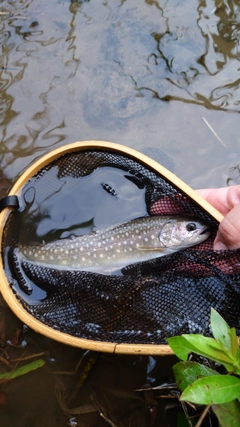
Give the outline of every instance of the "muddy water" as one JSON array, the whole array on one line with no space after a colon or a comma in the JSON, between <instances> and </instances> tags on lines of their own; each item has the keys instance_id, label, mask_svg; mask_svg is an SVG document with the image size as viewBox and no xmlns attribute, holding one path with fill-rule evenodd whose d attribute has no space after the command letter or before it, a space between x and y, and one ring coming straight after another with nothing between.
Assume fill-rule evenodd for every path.
<instances>
[{"instance_id":1,"label":"muddy water","mask_svg":"<svg viewBox=\"0 0 240 427\"><path fill-rule=\"evenodd\" d=\"M31 163L53 149L78 140L98 139L120 143L144 152L163 163L194 188L217 186L240 183L239 137L240 88L239 79L240 39L240 9L238 0L197 0L168 1L140 0L71 1L67 0L14 0L0 2L0 92L1 96L0 113L1 140L0 149L0 193L4 196L16 179ZM49 399L49 417L39 418L40 408L45 407L44 401L45 377L35 374L39 387L39 400L30 418L26 416L27 406L19 403L14 390L21 394L23 389L34 388L34 380L26 380L5 387L9 395L8 407L3 405L2 421L5 426L14 426L17 418L20 426L35 426L60 425L59 416L63 425L78 425L77 415L64 415L55 406L55 396L52 387ZM143 362L144 368L139 375L140 360L130 361L123 357L120 362L113 358L107 365L110 371L120 363L128 374L134 364L139 380L129 379L137 388L151 370L148 358ZM76 361L82 356L80 351L61 348L60 368L65 372L68 359ZM33 338L37 350L47 349L51 360L57 360L55 344ZM136 425L145 425L146 413L142 410L140 420ZM100 383L95 380L95 389L100 389ZM130 425L126 416L122 425ZM92 424L85 425L101 425L99 420ZM69 370L76 366L71 362ZM136 408L142 407L137 400ZM26 398L31 400L29 390Z\"/></svg>"}]
</instances>

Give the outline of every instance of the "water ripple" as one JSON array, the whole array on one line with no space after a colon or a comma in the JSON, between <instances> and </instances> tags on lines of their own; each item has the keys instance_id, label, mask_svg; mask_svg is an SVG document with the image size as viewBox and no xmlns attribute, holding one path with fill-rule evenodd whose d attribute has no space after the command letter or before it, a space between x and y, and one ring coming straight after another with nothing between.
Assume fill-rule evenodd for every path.
<instances>
[{"instance_id":1,"label":"water ripple","mask_svg":"<svg viewBox=\"0 0 240 427\"><path fill-rule=\"evenodd\" d=\"M2 164L11 175L15 171L9 166L16 161L16 152L24 147L26 156L22 155L22 168L26 165L30 157L45 152L47 146L59 145L84 137L113 138L134 126L139 126L157 119L166 109L166 105L179 103L204 107L209 110L239 112L240 95L239 82L239 43L240 9L237 1L223 2L217 8L213 0L194 2L186 0L177 3L173 0L165 2L129 0L109 0L105 3L88 1L60 1L50 0L46 3L39 0L27 1L7 3L7 14L0 17L0 39L1 43L0 60L0 85L1 95L0 124L2 132L2 144L8 144L11 140L12 151Z\"/></svg>"}]
</instances>

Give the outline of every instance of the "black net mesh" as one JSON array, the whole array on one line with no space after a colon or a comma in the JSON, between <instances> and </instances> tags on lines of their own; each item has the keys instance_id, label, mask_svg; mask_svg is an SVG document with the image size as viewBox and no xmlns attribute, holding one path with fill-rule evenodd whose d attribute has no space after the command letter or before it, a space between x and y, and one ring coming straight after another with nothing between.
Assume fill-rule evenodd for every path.
<instances>
[{"instance_id":1,"label":"black net mesh","mask_svg":"<svg viewBox=\"0 0 240 427\"><path fill-rule=\"evenodd\" d=\"M210 308L214 307L240 334L240 250L230 251L213 251L212 246L218 224L211 216L170 182L149 167L125 155L103 149L88 150L63 155L45 167L26 183L21 192L21 209L10 214L3 235L4 270L12 290L24 309L44 324L73 336L100 341L153 344L166 343L167 337L184 333L196 333L211 334L209 327ZM80 236L116 223L121 223L147 215L182 215L206 221L211 229L210 237L199 245L152 260L126 266L119 274L104 274L68 269L62 269L30 262L19 256L18 245L32 246L68 238L71 245L71 236Z\"/></svg>"}]
</instances>

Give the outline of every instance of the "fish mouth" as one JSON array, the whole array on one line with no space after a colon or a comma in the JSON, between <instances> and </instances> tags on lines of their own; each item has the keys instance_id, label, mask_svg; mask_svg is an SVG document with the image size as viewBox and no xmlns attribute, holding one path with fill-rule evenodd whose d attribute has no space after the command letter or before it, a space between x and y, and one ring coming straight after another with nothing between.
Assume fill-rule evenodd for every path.
<instances>
[{"instance_id":1,"label":"fish mouth","mask_svg":"<svg viewBox=\"0 0 240 427\"><path fill-rule=\"evenodd\" d=\"M198 236L205 236L206 238L209 237L210 233L211 234L210 228L209 230L209 227L204 228L203 230L199 231Z\"/></svg>"},{"instance_id":2,"label":"fish mouth","mask_svg":"<svg viewBox=\"0 0 240 427\"><path fill-rule=\"evenodd\" d=\"M210 233L209 227L208 229L207 227L199 233L199 235L203 235L207 233Z\"/></svg>"}]
</instances>

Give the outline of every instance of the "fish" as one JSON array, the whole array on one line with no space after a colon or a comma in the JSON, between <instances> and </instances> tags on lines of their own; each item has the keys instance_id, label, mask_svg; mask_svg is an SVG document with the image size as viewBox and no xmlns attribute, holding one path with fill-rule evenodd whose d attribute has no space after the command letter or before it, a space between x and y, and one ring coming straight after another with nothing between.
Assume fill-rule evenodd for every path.
<instances>
[{"instance_id":1,"label":"fish","mask_svg":"<svg viewBox=\"0 0 240 427\"><path fill-rule=\"evenodd\" d=\"M112 226L89 233L81 236L57 240L46 244L28 245L30 246L19 245L18 250L20 258L33 264L43 266L66 270L78 270L96 273L109 274L117 270L121 270L126 266L160 257L198 244L207 239L210 234L209 226L199 220L190 217L174 216L147 216L128 221L120 225Z\"/></svg>"}]
</instances>

